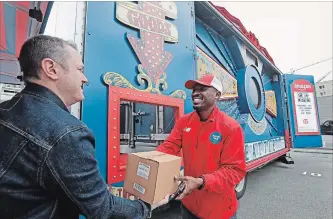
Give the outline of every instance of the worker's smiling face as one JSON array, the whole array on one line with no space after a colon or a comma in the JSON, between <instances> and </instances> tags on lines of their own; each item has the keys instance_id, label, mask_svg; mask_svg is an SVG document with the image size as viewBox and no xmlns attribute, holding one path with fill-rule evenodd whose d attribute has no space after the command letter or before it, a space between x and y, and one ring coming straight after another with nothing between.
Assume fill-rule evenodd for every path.
<instances>
[{"instance_id":1,"label":"worker's smiling face","mask_svg":"<svg viewBox=\"0 0 333 219\"><path fill-rule=\"evenodd\" d=\"M220 92L215 89L215 88L202 85L197 83L193 86L192 95L193 108L197 111L202 111L209 110L216 104L216 100L220 97Z\"/></svg>"}]
</instances>

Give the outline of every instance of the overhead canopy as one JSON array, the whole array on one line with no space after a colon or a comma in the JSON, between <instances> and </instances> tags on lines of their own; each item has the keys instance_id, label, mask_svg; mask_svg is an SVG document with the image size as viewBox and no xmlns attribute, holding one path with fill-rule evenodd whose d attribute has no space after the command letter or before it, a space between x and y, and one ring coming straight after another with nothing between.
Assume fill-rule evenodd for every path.
<instances>
[{"instance_id":1,"label":"overhead canopy","mask_svg":"<svg viewBox=\"0 0 333 219\"><path fill-rule=\"evenodd\" d=\"M0 4L0 83L9 83L18 84L21 82L15 78L19 75L20 69L17 58L19 56L20 48L26 39L44 31L47 19L52 6L52 2L22 1L11 2L7 1L2 1Z\"/></svg>"}]
</instances>

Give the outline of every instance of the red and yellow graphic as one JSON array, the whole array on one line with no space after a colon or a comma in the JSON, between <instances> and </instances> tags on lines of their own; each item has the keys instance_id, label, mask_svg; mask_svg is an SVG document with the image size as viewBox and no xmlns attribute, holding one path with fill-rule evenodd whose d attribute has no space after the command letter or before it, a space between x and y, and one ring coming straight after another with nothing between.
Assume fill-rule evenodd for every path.
<instances>
[{"instance_id":1,"label":"red and yellow graphic","mask_svg":"<svg viewBox=\"0 0 333 219\"><path fill-rule=\"evenodd\" d=\"M177 9L175 3L169 2L138 2L138 4L127 2L117 2L117 7L116 16L118 20L134 28L140 29L140 39L137 38L128 34L127 37L130 43L141 63L143 67L143 71L150 76L153 82L157 81L171 61L173 56L170 52L164 51L164 41L173 42L178 42L178 31L176 26L165 20L165 16L176 20L177 16Z\"/></svg>"}]
</instances>

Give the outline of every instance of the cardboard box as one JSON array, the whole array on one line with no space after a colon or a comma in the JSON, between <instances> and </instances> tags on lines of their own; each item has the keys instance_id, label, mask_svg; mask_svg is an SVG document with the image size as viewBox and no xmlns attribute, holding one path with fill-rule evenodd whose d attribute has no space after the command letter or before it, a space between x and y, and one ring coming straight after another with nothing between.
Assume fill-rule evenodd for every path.
<instances>
[{"instance_id":1,"label":"cardboard box","mask_svg":"<svg viewBox=\"0 0 333 219\"><path fill-rule=\"evenodd\" d=\"M178 183L174 178L180 175L181 161L181 157L166 154L161 152L155 151L148 152L144 152L136 153L129 154L128 159L126 170L126 174L124 184L124 190L129 193L142 200L150 204L152 204L161 201L165 196L165 195L174 193L177 189Z\"/></svg>"}]
</instances>

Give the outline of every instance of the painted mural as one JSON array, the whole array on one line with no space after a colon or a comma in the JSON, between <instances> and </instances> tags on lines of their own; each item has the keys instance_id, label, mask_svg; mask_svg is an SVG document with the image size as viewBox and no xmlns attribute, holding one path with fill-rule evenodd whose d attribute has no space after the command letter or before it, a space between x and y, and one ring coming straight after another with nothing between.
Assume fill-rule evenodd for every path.
<instances>
[{"instance_id":1,"label":"painted mural","mask_svg":"<svg viewBox=\"0 0 333 219\"><path fill-rule=\"evenodd\" d=\"M274 117L278 116L277 115L277 112L276 99L274 91L265 91L266 101L266 109L269 114Z\"/></svg>"},{"instance_id":2,"label":"painted mural","mask_svg":"<svg viewBox=\"0 0 333 219\"><path fill-rule=\"evenodd\" d=\"M285 144L284 137L280 137L272 139L256 142L248 143L245 145L246 153L246 162L249 162L257 159L283 149L285 148Z\"/></svg>"},{"instance_id":3,"label":"painted mural","mask_svg":"<svg viewBox=\"0 0 333 219\"><path fill-rule=\"evenodd\" d=\"M166 17L173 19L177 19L177 5L173 2L143 2L139 1L137 4L132 2L116 2L116 16L117 20L124 24L136 29L139 29L140 33L140 39L126 33L126 37L139 60L137 82L141 85L146 85L146 88L142 90L137 88L121 75L114 72L109 72L104 75L104 81L106 84L134 89L137 90L160 94L168 88L167 79L167 74L165 70L173 58L172 54L169 52L164 50L164 43L166 42L173 43L178 42L178 32L177 27L170 22L166 20ZM187 94L182 90L176 90L169 95L173 97L185 99Z\"/></svg>"},{"instance_id":4,"label":"painted mural","mask_svg":"<svg viewBox=\"0 0 333 219\"><path fill-rule=\"evenodd\" d=\"M197 48L197 74L198 78L205 74L210 74L214 75L221 80L223 87L223 91L221 97L221 99L226 99L237 98L238 96L237 86L237 82L235 78L228 73L223 67L219 65L211 58L207 55L199 48Z\"/></svg>"},{"instance_id":5,"label":"painted mural","mask_svg":"<svg viewBox=\"0 0 333 219\"><path fill-rule=\"evenodd\" d=\"M217 105L221 110L225 112L230 116L237 120L241 119L243 124L246 123L252 132L257 135L262 135L266 130L269 127L268 124L272 124L272 121L266 122L267 118L265 116L259 119L254 119L252 113L248 114L242 114L239 110L239 104L236 100L239 96L237 85L237 80L229 72L210 57L201 49L197 47L197 77L199 78L205 74L212 74L216 76L221 80L223 87L223 91L222 96L220 100ZM265 108L267 112L270 116L276 117L277 113L275 93L271 90L269 90L264 92L265 95L261 95L262 101L265 105L261 107L264 112ZM247 101L250 102L249 95L246 95ZM254 92L247 88L248 92ZM248 84L247 82L244 83Z\"/></svg>"}]
</instances>

